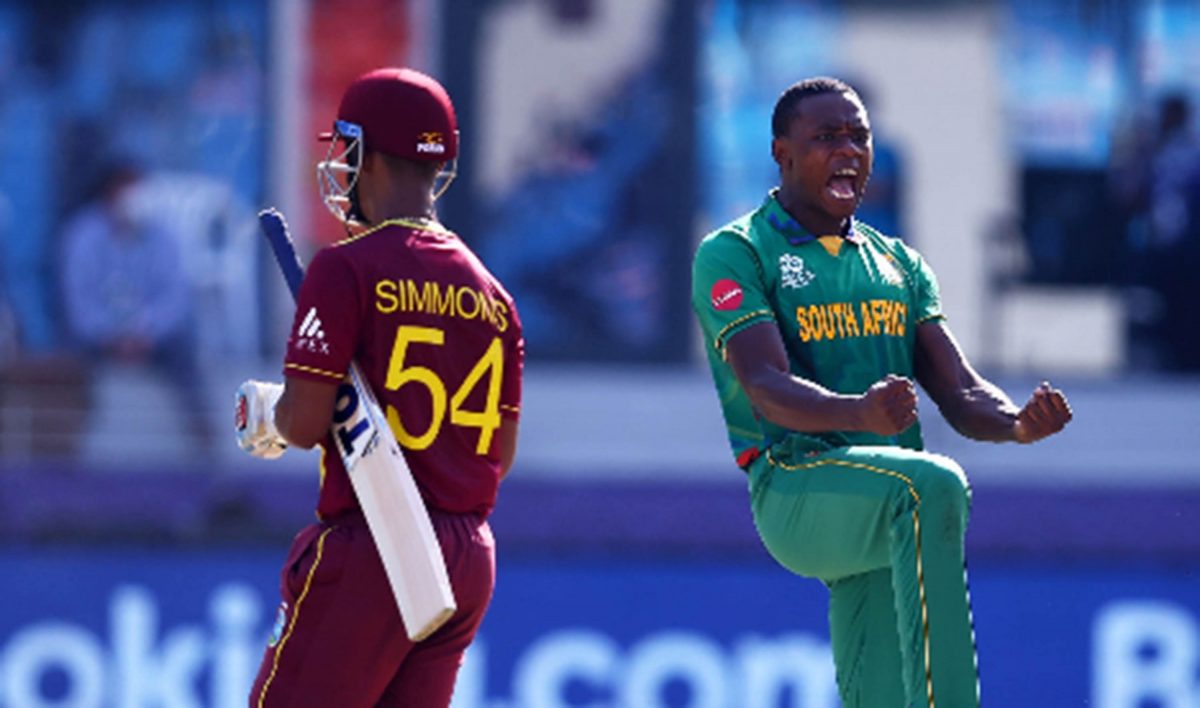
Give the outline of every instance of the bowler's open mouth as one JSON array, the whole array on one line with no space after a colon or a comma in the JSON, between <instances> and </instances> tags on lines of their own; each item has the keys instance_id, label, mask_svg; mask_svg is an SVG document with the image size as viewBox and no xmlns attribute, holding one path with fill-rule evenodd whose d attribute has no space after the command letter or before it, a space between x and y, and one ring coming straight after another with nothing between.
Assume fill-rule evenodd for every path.
<instances>
[{"instance_id":1,"label":"bowler's open mouth","mask_svg":"<svg viewBox=\"0 0 1200 708\"><path fill-rule=\"evenodd\" d=\"M857 194L857 187L858 171L853 168L842 168L835 171L833 175L829 180L827 184L827 188L830 195L839 200L845 200L854 199Z\"/></svg>"}]
</instances>

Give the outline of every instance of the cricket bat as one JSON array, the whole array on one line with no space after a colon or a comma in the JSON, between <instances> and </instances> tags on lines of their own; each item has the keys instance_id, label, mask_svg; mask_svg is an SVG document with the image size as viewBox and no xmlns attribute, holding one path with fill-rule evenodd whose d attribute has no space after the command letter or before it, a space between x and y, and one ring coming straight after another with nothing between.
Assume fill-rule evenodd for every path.
<instances>
[{"instance_id":1,"label":"cricket bat","mask_svg":"<svg viewBox=\"0 0 1200 708\"><path fill-rule=\"evenodd\" d=\"M391 585L408 636L414 643L428 637L456 611L456 602L449 581L442 552L424 504L399 446L374 395L356 361L338 391L332 423L333 438L362 508ZM293 296L297 297L303 276L303 269L282 214L271 207L258 213L259 222Z\"/></svg>"}]
</instances>

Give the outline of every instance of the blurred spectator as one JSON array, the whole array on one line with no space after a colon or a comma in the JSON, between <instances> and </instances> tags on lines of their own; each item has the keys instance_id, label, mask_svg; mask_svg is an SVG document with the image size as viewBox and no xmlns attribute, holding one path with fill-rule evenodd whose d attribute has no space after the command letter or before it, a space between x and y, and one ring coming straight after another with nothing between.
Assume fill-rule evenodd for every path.
<instances>
[{"instance_id":1,"label":"blurred spectator","mask_svg":"<svg viewBox=\"0 0 1200 708\"><path fill-rule=\"evenodd\" d=\"M46 349L46 341L28 340L18 314L12 280L0 268L0 460L17 460L50 456L73 456L78 450L79 432L90 405L90 398L81 369L75 359ZM8 238L16 238L11 201L0 192L0 244ZM49 321L42 324L49 332Z\"/></svg>"},{"instance_id":2,"label":"blurred spectator","mask_svg":"<svg viewBox=\"0 0 1200 708\"><path fill-rule=\"evenodd\" d=\"M1156 128L1141 140L1128 140L1115 157L1112 184L1128 216L1127 238L1130 255L1130 279L1141 291L1154 295L1150 306L1138 309L1144 313L1134 325L1154 341L1165 366L1174 370L1200 371L1200 330L1191 325L1191 279L1200 267L1200 140L1193 125L1191 104L1184 94L1167 94L1159 102Z\"/></svg>"},{"instance_id":3,"label":"blurred spectator","mask_svg":"<svg viewBox=\"0 0 1200 708\"><path fill-rule=\"evenodd\" d=\"M151 367L163 375L178 394L196 442L206 448L212 437L202 403L201 385L193 343L193 306L190 287L173 233L137 209L136 190L142 175L128 164L114 163L104 169L93 198L68 220L62 235L62 271L63 307L69 337L82 348L90 362Z\"/></svg>"}]
</instances>

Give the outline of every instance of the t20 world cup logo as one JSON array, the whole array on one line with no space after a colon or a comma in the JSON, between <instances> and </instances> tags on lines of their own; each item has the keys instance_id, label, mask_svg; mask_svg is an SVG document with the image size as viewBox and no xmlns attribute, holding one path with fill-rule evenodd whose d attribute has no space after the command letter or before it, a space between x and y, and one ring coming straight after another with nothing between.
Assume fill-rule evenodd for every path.
<instances>
[{"instance_id":1,"label":"t20 world cup logo","mask_svg":"<svg viewBox=\"0 0 1200 708\"><path fill-rule=\"evenodd\" d=\"M797 289L804 287L815 279L815 275L812 271L807 269L802 258L793 254L782 254L779 259L781 282L781 287Z\"/></svg>"}]
</instances>

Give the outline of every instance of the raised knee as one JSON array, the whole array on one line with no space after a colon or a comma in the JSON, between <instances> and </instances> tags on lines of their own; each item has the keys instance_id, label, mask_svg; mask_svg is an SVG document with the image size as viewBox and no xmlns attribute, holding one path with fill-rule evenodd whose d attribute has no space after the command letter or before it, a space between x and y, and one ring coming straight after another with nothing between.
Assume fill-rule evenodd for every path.
<instances>
[{"instance_id":1,"label":"raised knee","mask_svg":"<svg viewBox=\"0 0 1200 708\"><path fill-rule=\"evenodd\" d=\"M926 464L918 476L917 485L918 493L922 496L922 500L947 505L965 512L970 506L970 489L963 469L952 459L942 456L933 456Z\"/></svg>"},{"instance_id":2,"label":"raised knee","mask_svg":"<svg viewBox=\"0 0 1200 708\"><path fill-rule=\"evenodd\" d=\"M959 465L948 458L939 457L930 461L922 468L914 481L921 498L919 504L923 523L930 532L950 543L961 543L965 533L970 511L970 491L963 471Z\"/></svg>"}]
</instances>

